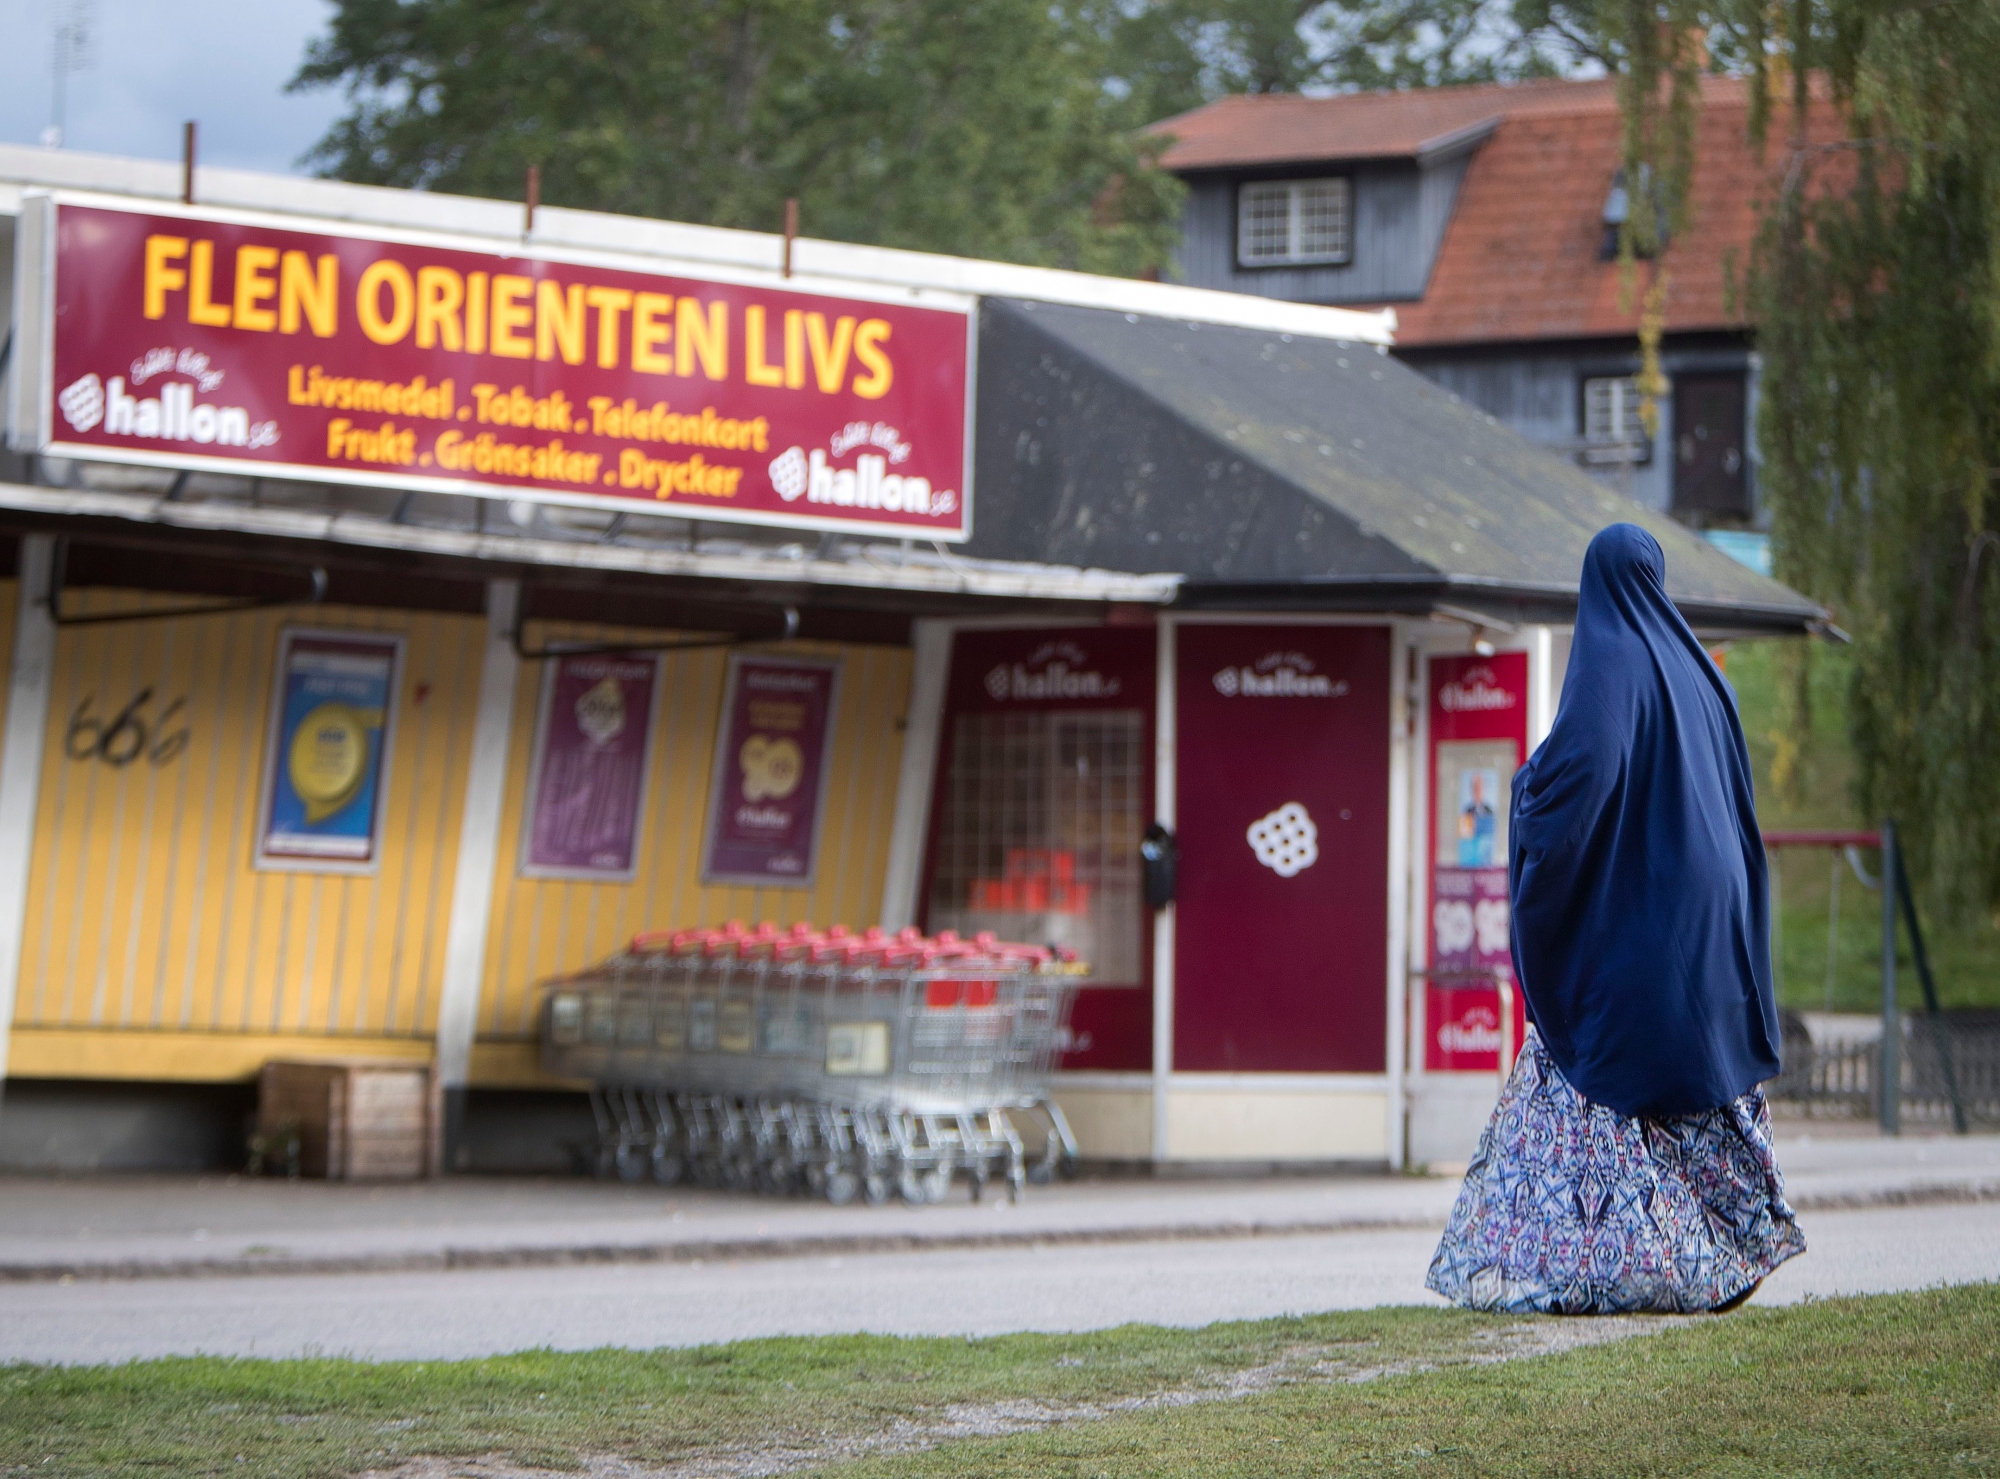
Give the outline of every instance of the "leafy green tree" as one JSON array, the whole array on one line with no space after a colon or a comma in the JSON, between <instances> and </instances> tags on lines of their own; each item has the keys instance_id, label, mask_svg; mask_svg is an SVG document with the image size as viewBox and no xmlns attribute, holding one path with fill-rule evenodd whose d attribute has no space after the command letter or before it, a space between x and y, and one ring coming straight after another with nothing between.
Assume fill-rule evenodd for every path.
<instances>
[{"instance_id":1,"label":"leafy green tree","mask_svg":"<svg viewBox=\"0 0 2000 1479\"><path fill-rule=\"evenodd\" d=\"M328 33L311 44L293 88L344 87L351 107L307 158L324 173L349 180L519 199L528 164L539 164L548 203L767 230L780 224L784 199L799 198L805 231L832 238L1133 275L1160 266L1172 249L1181 189L1154 164L1159 145L1129 131L1125 106L1103 86L1105 36L1095 23L1038 0L691 0L667 6L638 0L337 0Z\"/></svg>"},{"instance_id":2,"label":"leafy green tree","mask_svg":"<svg viewBox=\"0 0 2000 1479\"><path fill-rule=\"evenodd\" d=\"M1554 75L1586 57L1548 18L1543 0L1127 0L1111 7L1102 24L1111 41L1112 75L1130 99L1137 122L1151 122L1229 94L1440 86Z\"/></svg>"},{"instance_id":3,"label":"leafy green tree","mask_svg":"<svg viewBox=\"0 0 2000 1479\"><path fill-rule=\"evenodd\" d=\"M1849 720L1858 763L1858 801L1868 814L1898 817L1914 864L1948 914L2000 907L2000 537L1993 483L2000 474L2000 10L1981 0L1907 6L1882 0L1803 0L1794 7L1737 16L1760 80L1778 97L1769 125L1781 186L1766 217L1751 294L1766 369L1759 429L1780 574L1833 604L1855 641ZM1814 138L1804 125L1812 82L1826 88L1847 126L1847 139Z\"/></svg>"},{"instance_id":4,"label":"leafy green tree","mask_svg":"<svg viewBox=\"0 0 2000 1479\"><path fill-rule=\"evenodd\" d=\"M1641 178L1655 210L1633 210L1627 253L1658 223L1678 226L1697 175L1692 140L1699 70L1721 66L1751 79L1750 132L1769 162L1773 181L1746 287L1764 366L1759 414L1760 484L1771 506L1778 574L1830 604L1854 639L1846 710L1861 814L1898 818L1913 869L1948 919L2000 908L2000 527L1993 484L2000 475L2000 7L1987 0L1790 0L1578 0L1541 20L1621 76L1628 178ZM1515 15L1526 26L1539 19L1524 3Z\"/></svg>"}]
</instances>

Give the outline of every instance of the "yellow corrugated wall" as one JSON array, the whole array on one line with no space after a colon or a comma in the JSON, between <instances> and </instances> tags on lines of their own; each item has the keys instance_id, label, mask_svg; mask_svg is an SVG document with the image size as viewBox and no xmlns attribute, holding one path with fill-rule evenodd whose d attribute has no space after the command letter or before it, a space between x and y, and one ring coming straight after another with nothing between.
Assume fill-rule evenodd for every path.
<instances>
[{"instance_id":1,"label":"yellow corrugated wall","mask_svg":"<svg viewBox=\"0 0 2000 1479\"><path fill-rule=\"evenodd\" d=\"M93 1072L90 1062L64 1068L81 1030L146 1033L364 1038L427 1038L434 1021L480 671L483 617L330 607L261 611L59 630L30 881L13 1057L41 1073ZM252 860L278 635L283 627L399 631L406 639L377 873L365 876L254 870ZM185 705L161 736L185 725L186 747L160 764L72 757L64 742L81 703L100 719L116 713L145 687L155 696L140 712L152 716L176 697ZM69 593L75 612L153 607L173 598L100 590ZM173 1077L208 1077L199 1049L174 1051ZM212 1054L217 1078L241 1074L243 1053L219 1045Z\"/></svg>"},{"instance_id":2,"label":"yellow corrugated wall","mask_svg":"<svg viewBox=\"0 0 2000 1479\"><path fill-rule=\"evenodd\" d=\"M544 665L524 663L517 693L479 1029L483 1041L522 1040L534 1034L535 983L609 955L640 929L718 923L726 919L837 922L863 927L879 919L912 662L910 649L798 642L763 650L802 656L840 656L843 663L816 877L812 889L702 887L700 853L727 662L725 650L704 650L663 654L662 685L635 879L626 884L521 878L518 859ZM672 635L547 622L529 624L529 644L558 640L668 640Z\"/></svg>"}]
</instances>

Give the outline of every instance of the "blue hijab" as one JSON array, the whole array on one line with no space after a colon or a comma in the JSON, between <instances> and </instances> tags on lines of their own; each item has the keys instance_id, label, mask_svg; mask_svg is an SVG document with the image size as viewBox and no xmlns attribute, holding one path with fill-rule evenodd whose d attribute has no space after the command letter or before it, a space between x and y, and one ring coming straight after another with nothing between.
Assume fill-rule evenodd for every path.
<instances>
[{"instance_id":1,"label":"blue hijab","mask_svg":"<svg viewBox=\"0 0 2000 1479\"><path fill-rule=\"evenodd\" d=\"M1628 1115L1664 1116L1721 1107L1778 1072L1780 1036L1771 982L1767 877L1747 752L1732 690L1663 589L1664 555L1656 539L1633 524L1614 524L1594 537L1585 555L1573 643L1555 725L1513 782L1509 858L1513 961L1533 1020L1560 1070L1581 1095Z\"/></svg>"}]
</instances>

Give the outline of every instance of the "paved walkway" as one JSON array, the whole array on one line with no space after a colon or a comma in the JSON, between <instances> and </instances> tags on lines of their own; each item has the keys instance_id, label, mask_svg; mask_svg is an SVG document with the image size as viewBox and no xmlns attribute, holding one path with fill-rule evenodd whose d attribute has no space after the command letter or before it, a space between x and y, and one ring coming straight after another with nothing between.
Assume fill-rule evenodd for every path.
<instances>
[{"instance_id":1,"label":"paved walkway","mask_svg":"<svg viewBox=\"0 0 2000 1479\"><path fill-rule=\"evenodd\" d=\"M974 1206L961 1185L943 1206L833 1207L806 1201L555 1179L453 1177L436 1183L370 1187L223 1176L84 1178L0 1177L0 1281L412 1272L563 1265L824 1257L1337 1233L1435 1228L1442 1223L1458 1184L1449 1178L1364 1176L1215 1179L1091 1179L1029 1190L1019 1206L997 1196ZM1885 1139L1792 1135L1780 1139L1779 1156L1794 1205L1805 1210L2000 1201L2000 1136Z\"/></svg>"},{"instance_id":2,"label":"paved walkway","mask_svg":"<svg viewBox=\"0 0 2000 1479\"><path fill-rule=\"evenodd\" d=\"M1078 1332L1135 1322L1175 1326L1393 1304L1439 1305L1421 1284L1438 1235L1434 1228L1398 1228L1227 1240L1188 1238L1127 1243L994 1247L856 1255L473 1269L469 1271L16 1283L0 1286L0 1361L96 1363L190 1354L281 1357L313 1354L371 1359L454 1359L531 1349L658 1348L783 1335L990 1335L1017 1331ZM1810 1250L1782 1267L1755 1297L1756 1304L2000 1279L2000 1201L1801 1212Z\"/></svg>"}]
</instances>

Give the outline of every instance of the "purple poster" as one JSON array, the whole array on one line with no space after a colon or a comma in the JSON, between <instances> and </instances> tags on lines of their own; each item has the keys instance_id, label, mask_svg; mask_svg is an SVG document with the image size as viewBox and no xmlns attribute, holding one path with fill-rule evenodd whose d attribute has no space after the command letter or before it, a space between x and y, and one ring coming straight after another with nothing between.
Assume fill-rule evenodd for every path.
<instances>
[{"instance_id":1,"label":"purple poster","mask_svg":"<svg viewBox=\"0 0 2000 1479\"><path fill-rule=\"evenodd\" d=\"M839 671L838 662L737 655L731 659L718 745L702 874L704 883L810 887L813 877Z\"/></svg>"},{"instance_id":2,"label":"purple poster","mask_svg":"<svg viewBox=\"0 0 2000 1479\"><path fill-rule=\"evenodd\" d=\"M590 654L551 658L544 680L521 870L527 876L629 879L634 875L659 664L657 657L637 654Z\"/></svg>"},{"instance_id":3,"label":"purple poster","mask_svg":"<svg viewBox=\"0 0 2000 1479\"><path fill-rule=\"evenodd\" d=\"M1440 867L1434 870L1433 935L1430 965L1437 972L1475 974L1499 969L1511 973L1510 923L1508 893L1508 871L1505 867L1459 868Z\"/></svg>"}]
</instances>

